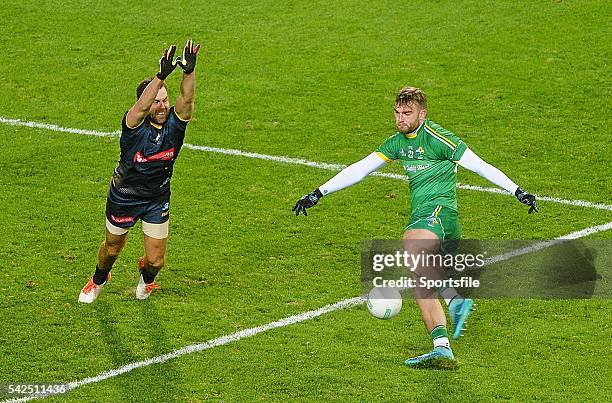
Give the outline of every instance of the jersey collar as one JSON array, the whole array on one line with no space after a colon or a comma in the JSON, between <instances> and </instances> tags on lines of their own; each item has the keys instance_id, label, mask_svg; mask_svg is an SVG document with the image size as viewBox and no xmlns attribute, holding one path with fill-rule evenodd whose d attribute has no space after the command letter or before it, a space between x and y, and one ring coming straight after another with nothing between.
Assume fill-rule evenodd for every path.
<instances>
[{"instance_id":1,"label":"jersey collar","mask_svg":"<svg viewBox=\"0 0 612 403\"><path fill-rule=\"evenodd\" d=\"M412 132L410 133L404 134L405 137L409 139L413 139L416 138L419 132L425 123L425 119L419 126L419 127Z\"/></svg>"}]
</instances>

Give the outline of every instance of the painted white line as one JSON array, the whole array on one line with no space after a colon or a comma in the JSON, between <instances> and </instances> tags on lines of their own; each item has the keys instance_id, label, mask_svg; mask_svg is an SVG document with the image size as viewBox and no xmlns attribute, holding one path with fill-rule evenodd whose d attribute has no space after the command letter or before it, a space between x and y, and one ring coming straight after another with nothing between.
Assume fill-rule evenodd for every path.
<instances>
[{"instance_id":1,"label":"painted white line","mask_svg":"<svg viewBox=\"0 0 612 403\"><path fill-rule=\"evenodd\" d=\"M580 238L599 232L610 230L612 229L612 222L587 228L567 234L552 240L542 241L526 247L518 249L502 254L494 256L485 260L484 265L492 264L503 261L529 253L538 251L561 243Z\"/></svg>"},{"instance_id":2,"label":"painted white line","mask_svg":"<svg viewBox=\"0 0 612 403\"><path fill-rule=\"evenodd\" d=\"M135 369L145 367L154 364L162 363L181 356L220 346L273 329L290 325L315 318L324 314L358 305L364 302L365 298L360 296L348 299L314 310L305 312L260 326L246 329L199 344L193 344L172 352L145 360L132 363L99 374L95 376L72 382L65 384L65 393L81 386L97 382L129 372ZM40 395L38 396L30 396L18 399L6 400L3 402L25 402L34 399L52 396L50 395Z\"/></svg>"},{"instance_id":3,"label":"painted white line","mask_svg":"<svg viewBox=\"0 0 612 403\"><path fill-rule=\"evenodd\" d=\"M612 205L608 205L601 203L595 203L587 201L579 200L571 200L553 197L544 196L536 194L538 201L544 201L580 207L584 207L612 211ZM488 188L477 186L458 183L456 188L467 190L474 190L479 191L506 195L510 195L509 193L503 190L496 188Z\"/></svg>"},{"instance_id":4,"label":"painted white line","mask_svg":"<svg viewBox=\"0 0 612 403\"><path fill-rule=\"evenodd\" d=\"M248 152L236 149L229 149L205 146L201 146L185 143L183 147L195 150L202 151L211 152L228 155L245 157L289 164L300 165L327 170L335 171L339 171L346 167L346 165L315 162L303 159L281 156L276 156L251 152Z\"/></svg>"},{"instance_id":5,"label":"painted white line","mask_svg":"<svg viewBox=\"0 0 612 403\"><path fill-rule=\"evenodd\" d=\"M81 386L102 381L149 365L161 363L189 354L224 345L241 339L250 337L269 330L286 326L312 319L337 310L346 309L361 304L366 300L365 296L358 296L325 306L321 308L305 312L260 326L246 329L199 344L193 344L166 354L128 364L121 367L100 373L95 376L65 384L65 393ZM587 236L595 233L612 229L612 222L601 225L590 227L564 235L553 240L538 243L530 247L520 249L487 259L484 265L488 265L552 246L558 243ZM51 396L45 395L27 396L22 398L1 401L3 403L18 403ZM538 245L537 249L532 247Z\"/></svg>"},{"instance_id":6,"label":"painted white line","mask_svg":"<svg viewBox=\"0 0 612 403\"><path fill-rule=\"evenodd\" d=\"M120 135L120 131L112 132L104 132L92 130L86 130L70 128L61 127L53 124L49 124L25 121L18 119L11 119L0 117L0 122L8 125L28 127L61 132L71 133L76 134L96 136L102 137L109 136L116 136Z\"/></svg>"},{"instance_id":7,"label":"painted white line","mask_svg":"<svg viewBox=\"0 0 612 403\"><path fill-rule=\"evenodd\" d=\"M339 171L346 167L346 165L317 162L302 159L283 156L276 156L244 151L236 149L228 149L215 147L201 146L185 143L183 147L194 150L258 159L296 165L301 165L321 169L333 171ZM100 137L111 136L119 136L120 131L110 132L106 132L62 127L57 125L25 121L17 119L11 119L0 117L0 122L8 125L28 127L67 133L96 136ZM603 204L580 200L571 200L553 197L536 195L539 200L560 204L604 210L612 211L612 205ZM467 190L471 190L504 195L508 196L510 194L503 190L496 188L490 188L458 183L456 188ZM370 175L406 181L405 176L392 173L387 173L375 172Z\"/></svg>"}]
</instances>

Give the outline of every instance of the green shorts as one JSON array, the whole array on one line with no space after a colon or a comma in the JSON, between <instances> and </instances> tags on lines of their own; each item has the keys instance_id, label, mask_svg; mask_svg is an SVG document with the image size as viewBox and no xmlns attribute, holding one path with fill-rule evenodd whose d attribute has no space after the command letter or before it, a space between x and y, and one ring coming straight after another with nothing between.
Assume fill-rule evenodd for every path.
<instances>
[{"instance_id":1,"label":"green shorts","mask_svg":"<svg viewBox=\"0 0 612 403\"><path fill-rule=\"evenodd\" d=\"M441 241L459 240L461 237L461 230L457 211L448 207L437 205L426 205L418 208L412 214L408 224L405 229L407 230L420 229L426 229L436 234Z\"/></svg>"}]
</instances>

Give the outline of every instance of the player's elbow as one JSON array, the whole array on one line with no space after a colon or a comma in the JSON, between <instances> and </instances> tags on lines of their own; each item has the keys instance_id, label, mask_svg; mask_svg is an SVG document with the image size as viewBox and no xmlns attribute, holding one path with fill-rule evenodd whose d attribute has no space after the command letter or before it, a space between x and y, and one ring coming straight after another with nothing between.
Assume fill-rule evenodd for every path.
<instances>
[{"instance_id":1,"label":"player's elbow","mask_svg":"<svg viewBox=\"0 0 612 403\"><path fill-rule=\"evenodd\" d=\"M175 112L177 116L180 120L187 121L189 121L192 117L194 109L193 104L191 107L177 108L175 108Z\"/></svg>"}]
</instances>

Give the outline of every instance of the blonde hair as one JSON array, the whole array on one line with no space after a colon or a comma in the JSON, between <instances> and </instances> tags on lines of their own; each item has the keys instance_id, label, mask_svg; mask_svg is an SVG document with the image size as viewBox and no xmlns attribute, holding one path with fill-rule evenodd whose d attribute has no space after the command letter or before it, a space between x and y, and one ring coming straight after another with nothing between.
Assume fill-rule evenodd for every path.
<instances>
[{"instance_id":1,"label":"blonde hair","mask_svg":"<svg viewBox=\"0 0 612 403\"><path fill-rule=\"evenodd\" d=\"M401 105L405 105L415 103L419 105L423 108L427 108L427 97L425 93L421 89L414 87L405 87L401 89L396 98L396 104Z\"/></svg>"}]
</instances>

